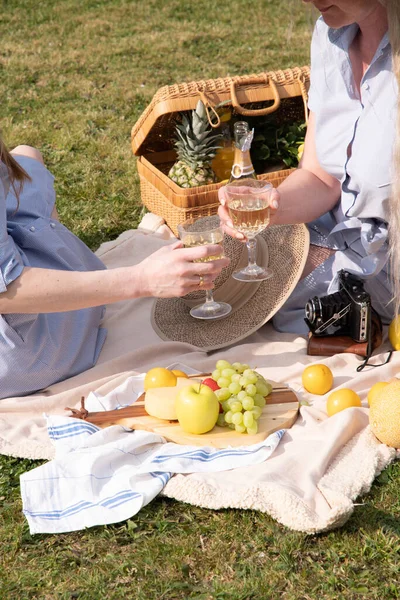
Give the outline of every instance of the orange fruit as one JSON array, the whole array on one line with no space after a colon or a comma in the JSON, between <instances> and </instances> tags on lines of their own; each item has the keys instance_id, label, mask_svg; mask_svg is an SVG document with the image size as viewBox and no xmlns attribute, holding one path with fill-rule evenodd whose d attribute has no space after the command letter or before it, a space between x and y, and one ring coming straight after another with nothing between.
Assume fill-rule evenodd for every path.
<instances>
[{"instance_id":1,"label":"orange fruit","mask_svg":"<svg viewBox=\"0 0 400 600\"><path fill-rule=\"evenodd\" d=\"M180 370L176 369L172 369L171 372L173 373L178 377L188 378L188 375L184 372Z\"/></svg>"},{"instance_id":2,"label":"orange fruit","mask_svg":"<svg viewBox=\"0 0 400 600\"><path fill-rule=\"evenodd\" d=\"M149 370L146 374L144 381L144 390L146 391L151 388L164 387L171 387L176 386L177 382L177 376L171 371L165 368L158 367Z\"/></svg>"},{"instance_id":3,"label":"orange fruit","mask_svg":"<svg viewBox=\"0 0 400 600\"><path fill-rule=\"evenodd\" d=\"M333 384L333 375L329 367L323 364L312 364L305 368L302 374L302 384L305 389L312 394L323 395L331 389Z\"/></svg>"},{"instance_id":4,"label":"orange fruit","mask_svg":"<svg viewBox=\"0 0 400 600\"><path fill-rule=\"evenodd\" d=\"M329 417L347 408L354 407L362 407L361 400L358 394L352 390L348 388L343 388L333 392L328 396L326 409Z\"/></svg>"},{"instance_id":5,"label":"orange fruit","mask_svg":"<svg viewBox=\"0 0 400 600\"><path fill-rule=\"evenodd\" d=\"M400 448L400 380L396 379L389 382L385 387L380 390L370 408L369 420L371 428L378 440L390 447Z\"/></svg>"},{"instance_id":6,"label":"orange fruit","mask_svg":"<svg viewBox=\"0 0 400 600\"><path fill-rule=\"evenodd\" d=\"M389 384L387 383L389 382L382 381L378 381L380 382L375 383L370 389L367 396L367 400L370 407L374 401L377 397L382 389Z\"/></svg>"}]
</instances>

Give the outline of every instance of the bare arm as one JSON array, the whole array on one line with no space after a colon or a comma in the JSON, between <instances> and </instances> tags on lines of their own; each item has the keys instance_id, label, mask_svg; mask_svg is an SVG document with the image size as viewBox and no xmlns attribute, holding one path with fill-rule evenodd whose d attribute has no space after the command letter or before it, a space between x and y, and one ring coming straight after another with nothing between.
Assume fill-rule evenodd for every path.
<instances>
[{"instance_id":1,"label":"bare arm","mask_svg":"<svg viewBox=\"0 0 400 600\"><path fill-rule=\"evenodd\" d=\"M199 283L204 290L213 288L213 282L222 269L229 264L229 259L224 257L208 262L194 263L193 261L210 256L219 256L222 251L219 245L204 246L184 249L181 241L159 249L136 266L87 272L75 272L25 267L20 276L8 286L7 290L0 294L0 314L19 313L31 314L69 311L92 307L128 299L143 297L179 297L199 289ZM44 164L41 153L33 147L21 145L12 150L12 154L30 157ZM57 218L54 207L52 218Z\"/></svg>"},{"instance_id":2,"label":"bare arm","mask_svg":"<svg viewBox=\"0 0 400 600\"><path fill-rule=\"evenodd\" d=\"M215 261L195 263L192 261L209 256L215 256L221 254L221 248L218 244L184 249L180 241L160 249L135 266L88 272L74 272L26 267L20 276L8 286L7 291L0 294L0 313L26 313L31 314L69 311L111 303L127 299L152 296L157 297L168 297L181 296L199 289L200 275L205 279L201 289L212 289L213 281L222 269L229 264L229 258L221 258Z\"/></svg>"},{"instance_id":3,"label":"bare arm","mask_svg":"<svg viewBox=\"0 0 400 600\"><path fill-rule=\"evenodd\" d=\"M303 156L298 169L291 174L278 188L280 197L278 209L271 215L271 224L306 223L315 219L332 209L340 199L340 182L335 178L331 176L321 168L317 157L315 141L315 118L311 112L308 124Z\"/></svg>"}]
</instances>

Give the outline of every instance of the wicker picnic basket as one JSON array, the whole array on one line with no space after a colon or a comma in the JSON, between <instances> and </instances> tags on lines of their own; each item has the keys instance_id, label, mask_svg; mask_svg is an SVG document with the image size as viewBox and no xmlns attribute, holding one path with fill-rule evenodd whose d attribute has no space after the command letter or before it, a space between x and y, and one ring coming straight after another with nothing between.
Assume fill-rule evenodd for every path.
<instances>
[{"instance_id":1,"label":"wicker picnic basket","mask_svg":"<svg viewBox=\"0 0 400 600\"><path fill-rule=\"evenodd\" d=\"M310 75L310 68L306 66L251 75L213 79L165 86L159 89L148 106L132 129L131 139L133 153L138 157L137 166L140 179L141 196L143 204L152 212L163 217L171 229L176 233L178 224L189 218L196 218L217 213L218 205L218 189L224 183L217 183L187 189L179 187L167 175L176 158L174 146L176 138L175 130L176 118L181 112L194 109L199 99L203 101L207 109L210 122L216 127L219 118L215 109L216 105L232 106L236 113L245 116L256 116L276 112L278 123L283 123L307 120L307 97ZM270 181L275 187L285 179L292 169L283 169L259 175L259 178Z\"/></svg>"}]
</instances>

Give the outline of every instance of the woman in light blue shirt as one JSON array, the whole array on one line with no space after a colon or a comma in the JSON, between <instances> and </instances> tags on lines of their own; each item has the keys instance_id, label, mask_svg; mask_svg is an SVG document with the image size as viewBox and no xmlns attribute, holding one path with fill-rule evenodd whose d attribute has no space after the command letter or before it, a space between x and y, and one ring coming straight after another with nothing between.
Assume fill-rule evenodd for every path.
<instances>
[{"instance_id":1,"label":"woman in light blue shirt","mask_svg":"<svg viewBox=\"0 0 400 600\"><path fill-rule=\"evenodd\" d=\"M200 288L211 289L215 278L230 261L225 258L210 262L193 263L194 260L222 253L220 246L216 245L185 249L180 242L164 247L136 266L106 270L101 261L75 236L59 222L56 211L53 177L44 165L40 152L28 146L19 146L10 154L0 140L0 398L29 394L88 369L96 363L106 336L106 330L100 326L105 304L131 298L150 296L161 297L180 296Z\"/></svg>"},{"instance_id":2,"label":"woman in light blue shirt","mask_svg":"<svg viewBox=\"0 0 400 600\"><path fill-rule=\"evenodd\" d=\"M344 269L361 277L370 296L372 305L386 324L394 315L393 290L388 268L389 246L388 240L389 204L393 178L392 161L397 119L398 87L392 67L392 49L388 32L388 9L392 20L393 36L400 31L400 18L397 0L388 0L387 7L377 0L303 0L315 5L322 14L314 29L311 51L311 82L309 98L310 114L303 156L298 169L280 185L275 196L271 224L307 222L310 230L310 252L303 278L281 310L274 317L274 325L278 330L301 333L308 332L304 319L305 303L313 296L324 296L337 290L337 273ZM221 215L226 215L225 210L220 208ZM398 53L400 40L396 41Z\"/></svg>"}]
</instances>

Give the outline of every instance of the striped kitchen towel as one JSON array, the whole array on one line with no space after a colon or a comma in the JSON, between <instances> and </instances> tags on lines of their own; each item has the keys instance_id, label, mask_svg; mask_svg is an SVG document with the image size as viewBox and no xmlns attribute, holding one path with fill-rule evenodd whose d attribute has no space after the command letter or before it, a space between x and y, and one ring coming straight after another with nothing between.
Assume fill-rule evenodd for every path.
<instances>
[{"instance_id":1,"label":"striped kitchen towel","mask_svg":"<svg viewBox=\"0 0 400 600\"><path fill-rule=\"evenodd\" d=\"M159 493L174 473L217 472L262 463L275 451L284 433L284 429L274 433L258 444L236 448L216 449L208 447L186 446L168 443L159 435L144 431L132 431L118 425L101 429L94 425L81 420L62 416L52 416L47 418L49 435L56 447L56 456L54 460L25 473L20 477L23 511L28 521L31 533L60 533L123 521L135 515ZM131 404L140 393L143 377L132 378L106 397L88 396L87 407L90 411L111 409Z\"/></svg>"}]
</instances>

